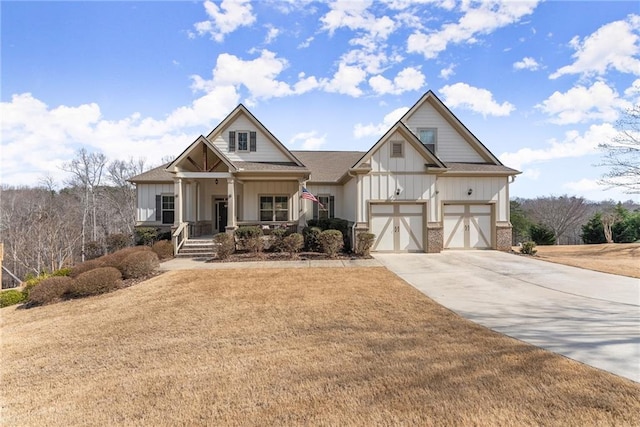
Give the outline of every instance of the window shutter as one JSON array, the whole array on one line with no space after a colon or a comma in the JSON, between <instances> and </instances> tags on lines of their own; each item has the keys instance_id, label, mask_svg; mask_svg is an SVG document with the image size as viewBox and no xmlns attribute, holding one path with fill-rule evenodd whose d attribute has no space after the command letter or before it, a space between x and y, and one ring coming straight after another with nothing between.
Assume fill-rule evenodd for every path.
<instances>
[{"instance_id":1,"label":"window shutter","mask_svg":"<svg viewBox=\"0 0 640 427\"><path fill-rule=\"evenodd\" d=\"M256 141L257 137L256 132L250 132L250 151L255 152L257 148L256 145Z\"/></svg>"},{"instance_id":2,"label":"window shutter","mask_svg":"<svg viewBox=\"0 0 640 427\"><path fill-rule=\"evenodd\" d=\"M228 151L231 152L235 152L235 131L230 131L229 134L229 144Z\"/></svg>"},{"instance_id":3,"label":"window shutter","mask_svg":"<svg viewBox=\"0 0 640 427\"><path fill-rule=\"evenodd\" d=\"M319 207L318 203L314 202L313 203L313 218L314 220L318 220L319 218Z\"/></svg>"},{"instance_id":4,"label":"window shutter","mask_svg":"<svg viewBox=\"0 0 640 427\"><path fill-rule=\"evenodd\" d=\"M334 211L334 204L335 200L334 196L330 196L329 199L329 218L335 218Z\"/></svg>"},{"instance_id":5,"label":"window shutter","mask_svg":"<svg viewBox=\"0 0 640 427\"><path fill-rule=\"evenodd\" d=\"M162 213L162 196L160 195L156 195L155 198L155 221L161 221L162 217L161 215Z\"/></svg>"}]
</instances>

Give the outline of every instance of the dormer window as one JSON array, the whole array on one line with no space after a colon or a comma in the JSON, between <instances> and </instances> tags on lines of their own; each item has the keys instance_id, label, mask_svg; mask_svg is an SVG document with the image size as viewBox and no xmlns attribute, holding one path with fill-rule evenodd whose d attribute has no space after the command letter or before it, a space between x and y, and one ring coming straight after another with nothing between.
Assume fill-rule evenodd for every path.
<instances>
[{"instance_id":1,"label":"dormer window","mask_svg":"<svg viewBox=\"0 0 640 427\"><path fill-rule=\"evenodd\" d=\"M257 132L253 131L230 131L228 139L228 148L229 152L242 151L248 151L253 152L257 151Z\"/></svg>"},{"instance_id":2,"label":"dormer window","mask_svg":"<svg viewBox=\"0 0 640 427\"><path fill-rule=\"evenodd\" d=\"M437 128L420 128L416 131L418 132L418 137L422 143L428 149L433 153L436 154L437 138Z\"/></svg>"}]
</instances>

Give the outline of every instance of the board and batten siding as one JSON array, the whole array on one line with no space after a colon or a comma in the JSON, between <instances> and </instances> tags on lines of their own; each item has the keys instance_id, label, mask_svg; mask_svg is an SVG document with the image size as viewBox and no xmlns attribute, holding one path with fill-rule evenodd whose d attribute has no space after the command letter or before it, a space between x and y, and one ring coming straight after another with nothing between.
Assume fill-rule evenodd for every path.
<instances>
[{"instance_id":1,"label":"board and batten siding","mask_svg":"<svg viewBox=\"0 0 640 427\"><path fill-rule=\"evenodd\" d=\"M435 193L435 176L424 173L426 160L409 142L403 140L399 134L394 134L371 155L370 163L372 168L370 174L359 176L360 192L358 222L367 222L369 217L368 206L368 201L406 201L431 200ZM403 141L403 157L391 157L391 142ZM430 207L428 215L428 221L436 221L436 211ZM396 190L400 190L400 195L396 194Z\"/></svg>"},{"instance_id":2,"label":"board and batten siding","mask_svg":"<svg viewBox=\"0 0 640 427\"><path fill-rule=\"evenodd\" d=\"M417 135L418 128L437 128L437 133L436 154L443 162L483 162L485 161L441 114L429 103L425 102L411 116L404 120L405 125L413 132Z\"/></svg>"},{"instance_id":3,"label":"board and batten siding","mask_svg":"<svg viewBox=\"0 0 640 427\"><path fill-rule=\"evenodd\" d=\"M242 208L242 216L238 219L241 221L259 221L259 196L270 196L285 195L289 197L289 221L297 221L299 209L299 183L296 181L272 181L268 182L252 181L245 181L242 190L241 200Z\"/></svg>"},{"instance_id":4,"label":"board and batten siding","mask_svg":"<svg viewBox=\"0 0 640 427\"><path fill-rule=\"evenodd\" d=\"M444 202L451 201L461 202L462 201L471 203L478 202L495 202L496 206L496 220L500 222L503 221L509 221L508 214L508 177L439 177L438 182L439 200ZM468 194L469 189L472 189L472 195Z\"/></svg>"},{"instance_id":5,"label":"board and batten siding","mask_svg":"<svg viewBox=\"0 0 640 427\"><path fill-rule=\"evenodd\" d=\"M170 195L174 194L174 183L161 183L145 184L139 183L137 186L137 222L157 222L155 219L156 195L166 194Z\"/></svg>"},{"instance_id":6,"label":"board and batten siding","mask_svg":"<svg viewBox=\"0 0 640 427\"><path fill-rule=\"evenodd\" d=\"M211 142L232 161L267 162L289 162L292 160L280 149L245 116L241 114L221 132L221 134ZM256 152L246 151L237 151L229 152L228 145L229 131L241 132L244 131L249 132L256 131ZM238 140L236 135L236 150Z\"/></svg>"}]
</instances>

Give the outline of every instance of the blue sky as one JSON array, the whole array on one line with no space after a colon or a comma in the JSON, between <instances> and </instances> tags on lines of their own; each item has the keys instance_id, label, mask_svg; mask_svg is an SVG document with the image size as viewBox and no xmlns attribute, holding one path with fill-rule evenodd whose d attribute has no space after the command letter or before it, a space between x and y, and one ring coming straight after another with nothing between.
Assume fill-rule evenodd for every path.
<instances>
[{"instance_id":1,"label":"blue sky","mask_svg":"<svg viewBox=\"0 0 640 427\"><path fill-rule=\"evenodd\" d=\"M225 0L221 2L17 2L1 1L1 183L11 185L35 185L48 174L60 183L66 177L60 166L81 147L105 153L110 159L145 158L150 166L159 164L163 157L178 154L200 134L206 134L239 103L245 104L289 149L366 150L427 90L433 90L464 124L506 164L523 172L511 186L511 195L523 197L570 194L593 199L640 200L617 189L604 190L596 181L607 170L596 166L602 159L596 145L615 136L615 122L625 109L640 102L640 8L636 1L582 2L408 0L328 2L286 0L251 2Z\"/></svg>"}]
</instances>

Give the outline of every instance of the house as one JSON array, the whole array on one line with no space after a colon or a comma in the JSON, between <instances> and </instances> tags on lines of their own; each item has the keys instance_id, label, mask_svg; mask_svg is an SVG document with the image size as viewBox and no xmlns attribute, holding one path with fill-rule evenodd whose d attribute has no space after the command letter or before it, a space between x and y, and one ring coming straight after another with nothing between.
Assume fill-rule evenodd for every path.
<instances>
[{"instance_id":1,"label":"house","mask_svg":"<svg viewBox=\"0 0 640 427\"><path fill-rule=\"evenodd\" d=\"M511 247L511 225L509 221L509 184L519 172L503 165L450 111L430 90L366 152L348 151L289 151L245 106L240 105L206 136L200 136L170 163L143 173L131 179L137 186L137 225L172 228L177 251L189 236L230 232L243 225L280 226L284 224L303 226L313 218L344 218L352 224L353 235L367 230L377 236L372 250L395 252L410 251L436 253L444 249L491 249L506 250ZM304 187L318 198L322 205L300 197Z\"/></svg>"}]
</instances>

